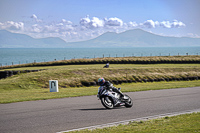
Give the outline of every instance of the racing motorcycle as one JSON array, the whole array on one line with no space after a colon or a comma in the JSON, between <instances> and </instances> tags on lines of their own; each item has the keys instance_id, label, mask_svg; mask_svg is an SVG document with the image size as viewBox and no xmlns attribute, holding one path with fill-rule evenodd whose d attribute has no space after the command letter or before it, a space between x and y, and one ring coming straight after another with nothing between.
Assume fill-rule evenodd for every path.
<instances>
[{"instance_id":1,"label":"racing motorcycle","mask_svg":"<svg viewBox=\"0 0 200 133\"><path fill-rule=\"evenodd\" d=\"M98 99L100 99L103 106L108 109L111 109L115 107L124 106L128 108L131 108L133 104L132 101L132 100L129 96L124 94L124 97L120 97L120 93L119 95L118 93L111 90L107 90L105 87L101 86L100 86L98 90L98 95L96 96L100 98ZM122 88L118 88L119 90Z\"/></svg>"}]
</instances>

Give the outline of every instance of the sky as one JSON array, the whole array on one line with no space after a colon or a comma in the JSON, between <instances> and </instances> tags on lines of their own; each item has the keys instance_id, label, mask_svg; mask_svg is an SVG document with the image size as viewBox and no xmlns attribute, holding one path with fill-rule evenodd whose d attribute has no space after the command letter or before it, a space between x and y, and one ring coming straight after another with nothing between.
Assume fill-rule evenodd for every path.
<instances>
[{"instance_id":1,"label":"sky","mask_svg":"<svg viewBox=\"0 0 200 133\"><path fill-rule=\"evenodd\" d=\"M200 0L0 0L0 30L7 30L14 33L20 33L29 35L35 38L54 37L59 37L68 42L82 41L91 39L107 32L114 32L118 33L134 29L141 29L158 35L167 36L200 38Z\"/></svg>"}]
</instances>

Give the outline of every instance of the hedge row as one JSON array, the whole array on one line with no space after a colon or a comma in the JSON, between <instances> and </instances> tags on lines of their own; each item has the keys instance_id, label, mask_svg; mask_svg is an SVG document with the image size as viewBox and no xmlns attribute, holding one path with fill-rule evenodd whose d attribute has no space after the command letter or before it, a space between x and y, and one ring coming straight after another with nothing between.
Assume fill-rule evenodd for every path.
<instances>
[{"instance_id":1,"label":"hedge row","mask_svg":"<svg viewBox=\"0 0 200 133\"><path fill-rule=\"evenodd\" d=\"M41 71L46 69L40 69L38 70L29 70L15 71L0 71L0 79L1 79L5 78L10 77L17 74L24 73L36 72Z\"/></svg>"},{"instance_id":2,"label":"hedge row","mask_svg":"<svg viewBox=\"0 0 200 133\"><path fill-rule=\"evenodd\" d=\"M167 81L165 82L174 81L184 81L199 80L200 78L200 76L189 76L185 77L181 77L179 78L175 77L167 78L168 77L162 78L156 78L152 79L148 78L150 79L144 78L136 78L133 80L129 79L125 80L108 80L112 83L116 85L124 83L143 83L150 82L154 82ZM81 81L81 85L79 85L71 84L70 87L81 87L85 86L88 87L92 86L96 86L99 84L95 81L91 82L83 81Z\"/></svg>"},{"instance_id":3,"label":"hedge row","mask_svg":"<svg viewBox=\"0 0 200 133\"><path fill-rule=\"evenodd\" d=\"M74 65L93 64L104 64L108 62L112 64L157 64L168 63L172 64L176 63L178 64L187 63L200 63L200 56L196 55L197 56L164 56L146 57L112 57L102 58L84 59L77 59L65 60L48 62L34 63L25 64L8 66L4 66L0 68L0 69L11 68L25 67L42 66L50 66L69 65Z\"/></svg>"}]
</instances>

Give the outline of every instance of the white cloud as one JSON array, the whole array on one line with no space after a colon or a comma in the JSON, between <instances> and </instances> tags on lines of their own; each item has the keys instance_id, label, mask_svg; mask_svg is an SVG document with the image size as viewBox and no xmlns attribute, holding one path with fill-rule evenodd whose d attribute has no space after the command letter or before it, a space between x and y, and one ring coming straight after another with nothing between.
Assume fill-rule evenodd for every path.
<instances>
[{"instance_id":1,"label":"white cloud","mask_svg":"<svg viewBox=\"0 0 200 133\"><path fill-rule=\"evenodd\" d=\"M51 33L59 32L58 31L58 29L53 25L45 25L42 32Z\"/></svg>"},{"instance_id":2,"label":"white cloud","mask_svg":"<svg viewBox=\"0 0 200 133\"><path fill-rule=\"evenodd\" d=\"M53 23L49 24L37 23L32 25L31 28L31 32L40 33L60 33L62 35L63 33L61 32L65 32L74 30L73 25L72 27L72 22L70 21L66 21L65 19L61 19L63 20L59 23Z\"/></svg>"},{"instance_id":3,"label":"white cloud","mask_svg":"<svg viewBox=\"0 0 200 133\"><path fill-rule=\"evenodd\" d=\"M175 20L171 23L171 27L174 28L179 28L187 26L182 22Z\"/></svg>"},{"instance_id":4,"label":"white cloud","mask_svg":"<svg viewBox=\"0 0 200 133\"><path fill-rule=\"evenodd\" d=\"M130 22L126 25L128 25L128 27L137 27L139 25L135 22Z\"/></svg>"},{"instance_id":5,"label":"white cloud","mask_svg":"<svg viewBox=\"0 0 200 133\"><path fill-rule=\"evenodd\" d=\"M171 28L171 23L168 21L162 21L161 23L160 21L160 26L164 28Z\"/></svg>"},{"instance_id":6,"label":"white cloud","mask_svg":"<svg viewBox=\"0 0 200 133\"><path fill-rule=\"evenodd\" d=\"M34 13L31 17L31 18L36 19L37 19L37 17Z\"/></svg>"},{"instance_id":7,"label":"white cloud","mask_svg":"<svg viewBox=\"0 0 200 133\"><path fill-rule=\"evenodd\" d=\"M80 25L87 27L88 27L88 26L91 21L88 15L86 17L81 19L80 21Z\"/></svg>"},{"instance_id":8,"label":"white cloud","mask_svg":"<svg viewBox=\"0 0 200 133\"><path fill-rule=\"evenodd\" d=\"M37 24L33 24L35 25L32 25L31 30L31 32L40 33L42 31L42 27Z\"/></svg>"},{"instance_id":9,"label":"white cloud","mask_svg":"<svg viewBox=\"0 0 200 133\"><path fill-rule=\"evenodd\" d=\"M154 28L159 27L160 23L161 22L150 20L145 21L144 23L140 23L140 26L143 28Z\"/></svg>"},{"instance_id":10,"label":"white cloud","mask_svg":"<svg viewBox=\"0 0 200 133\"><path fill-rule=\"evenodd\" d=\"M30 17L33 19L37 22L42 22L42 20L38 19L38 17L34 14Z\"/></svg>"},{"instance_id":11,"label":"white cloud","mask_svg":"<svg viewBox=\"0 0 200 133\"><path fill-rule=\"evenodd\" d=\"M97 28L110 27L114 27L118 26L119 27L123 26L123 21L120 19L115 17L113 18L108 18L100 19L96 17L94 17L91 19L90 19L88 14L85 18L81 18L80 21L80 25L83 26L83 29L88 28L88 29Z\"/></svg>"},{"instance_id":12,"label":"white cloud","mask_svg":"<svg viewBox=\"0 0 200 133\"><path fill-rule=\"evenodd\" d=\"M72 22L70 21L68 21L64 19L63 20L62 18L61 23L69 25L72 25Z\"/></svg>"},{"instance_id":13,"label":"white cloud","mask_svg":"<svg viewBox=\"0 0 200 133\"><path fill-rule=\"evenodd\" d=\"M148 20L143 23L141 24L140 25L146 28L155 28L155 24L153 20Z\"/></svg>"},{"instance_id":14,"label":"white cloud","mask_svg":"<svg viewBox=\"0 0 200 133\"><path fill-rule=\"evenodd\" d=\"M175 20L170 22L171 21L162 21L160 22L151 20L147 20L142 23L138 23L133 21L126 23L121 19L116 17L105 18L101 18L95 17L90 18L89 15L80 19L79 24L80 25L74 25L71 21L64 19L61 20L56 22L57 21L51 22L46 22L39 19L38 18L34 13L30 18L35 21L23 22L13 22L15 21L0 22L0 29L5 29L14 32L22 33L30 35L33 37L38 37L36 38L45 37L59 37L65 40L66 41L80 41L90 39L98 36L104 33L109 31L112 32L117 32L117 33L135 28L139 28L143 29L148 28L148 29L155 28L181 28L186 26L183 22Z\"/></svg>"},{"instance_id":15,"label":"white cloud","mask_svg":"<svg viewBox=\"0 0 200 133\"><path fill-rule=\"evenodd\" d=\"M105 25L110 26L123 26L123 21L120 19L115 17L113 18L108 18L110 19L105 18L104 21L105 21Z\"/></svg>"},{"instance_id":16,"label":"white cloud","mask_svg":"<svg viewBox=\"0 0 200 133\"><path fill-rule=\"evenodd\" d=\"M3 29L17 31L23 31L24 29L24 23L23 22L19 22L7 21L8 22L0 23L0 29Z\"/></svg>"},{"instance_id":17,"label":"white cloud","mask_svg":"<svg viewBox=\"0 0 200 133\"><path fill-rule=\"evenodd\" d=\"M99 27L103 27L104 25L104 21L99 19L100 18L94 17L93 18L91 21L91 23L92 27L96 27L95 28Z\"/></svg>"},{"instance_id":18,"label":"white cloud","mask_svg":"<svg viewBox=\"0 0 200 133\"><path fill-rule=\"evenodd\" d=\"M145 21L146 22L139 24L144 28L154 28L158 27L169 28L179 28L187 26L183 23L183 22L175 20L172 22L168 21L164 21L160 22L151 20L149 20Z\"/></svg>"},{"instance_id":19,"label":"white cloud","mask_svg":"<svg viewBox=\"0 0 200 133\"><path fill-rule=\"evenodd\" d=\"M85 16L87 17L81 19L80 21L80 25L86 28L92 29L93 28L97 28L104 27L104 21L96 17L94 17L91 19L90 20L89 15Z\"/></svg>"}]
</instances>

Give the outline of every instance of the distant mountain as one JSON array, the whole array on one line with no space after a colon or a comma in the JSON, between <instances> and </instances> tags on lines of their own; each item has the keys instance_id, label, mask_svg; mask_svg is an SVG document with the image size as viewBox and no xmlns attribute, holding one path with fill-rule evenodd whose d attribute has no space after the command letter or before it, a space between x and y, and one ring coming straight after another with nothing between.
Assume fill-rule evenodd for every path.
<instances>
[{"instance_id":1,"label":"distant mountain","mask_svg":"<svg viewBox=\"0 0 200 133\"><path fill-rule=\"evenodd\" d=\"M69 42L68 46L73 47L176 47L195 46L200 46L200 38L179 37L169 37L156 35L139 29L134 29L136 30L131 30L123 32L118 34L113 32L108 32L96 38L86 41L70 43Z\"/></svg>"},{"instance_id":2,"label":"distant mountain","mask_svg":"<svg viewBox=\"0 0 200 133\"><path fill-rule=\"evenodd\" d=\"M59 38L53 37L46 38L36 39L24 34L12 33L8 31L4 30L0 30L0 48L49 48L62 47L66 47L67 45L67 43L63 40Z\"/></svg>"},{"instance_id":3,"label":"distant mountain","mask_svg":"<svg viewBox=\"0 0 200 133\"><path fill-rule=\"evenodd\" d=\"M87 48L92 47L96 48L101 47L101 48L108 47L177 47L196 46L200 46L200 38L178 37L169 37L157 35L138 29L134 29L136 30L131 30L120 33L108 32L101 35L96 38L90 40L78 42L75 42L67 43L63 40L59 38L53 37L37 39L31 37L27 35L23 34L12 33L5 30L0 30L0 48Z\"/></svg>"}]
</instances>

